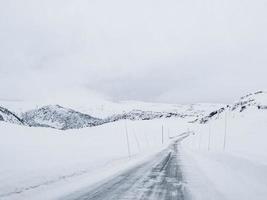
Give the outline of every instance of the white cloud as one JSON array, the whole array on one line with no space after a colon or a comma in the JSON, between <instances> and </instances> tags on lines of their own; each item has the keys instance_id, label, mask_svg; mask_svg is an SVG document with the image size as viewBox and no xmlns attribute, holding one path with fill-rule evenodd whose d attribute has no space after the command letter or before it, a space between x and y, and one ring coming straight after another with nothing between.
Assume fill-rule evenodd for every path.
<instances>
[{"instance_id":1,"label":"white cloud","mask_svg":"<svg viewBox=\"0 0 267 200\"><path fill-rule=\"evenodd\" d=\"M117 99L134 99L155 101L182 102L210 101L225 102L233 100L233 96L238 96L249 91L267 88L267 80L265 76L267 72L267 25L266 2L262 0L253 1L229 0L225 1L215 0L182 0L178 1L172 0L163 1L159 0L138 0L134 1L116 0L112 1L104 0L93 1L39 0L12 0L0 2L0 98L34 98L70 87L83 87L107 94Z\"/></svg>"}]
</instances>

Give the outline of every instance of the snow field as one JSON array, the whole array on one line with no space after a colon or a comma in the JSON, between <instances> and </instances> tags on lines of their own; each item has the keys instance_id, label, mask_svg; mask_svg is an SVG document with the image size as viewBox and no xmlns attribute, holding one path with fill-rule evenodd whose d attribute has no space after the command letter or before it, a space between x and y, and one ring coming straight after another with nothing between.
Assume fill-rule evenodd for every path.
<instances>
[{"instance_id":1,"label":"snow field","mask_svg":"<svg viewBox=\"0 0 267 200\"><path fill-rule=\"evenodd\" d=\"M256 108L250 108L241 113L234 111L228 111L227 116L221 115L219 119L215 120L203 125L197 124L192 125L191 129L195 131L195 135L191 135L188 139L183 141L181 154L183 155L184 168L188 182L188 187L193 195L193 199L200 200L248 200L252 199L257 200L264 200L267 196L267 136L266 132L267 128L267 114L265 110L258 111ZM226 118L226 143L224 150L225 122Z\"/></svg>"},{"instance_id":2,"label":"snow field","mask_svg":"<svg viewBox=\"0 0 267 200\"><path fill-rule=\"evenodd\" d=\"M20 126L4 123L0 123L0 158L1 162L0 169L0 197L7 199L30 199L37 189L41 195L40 189L47 195L51 194L48 190L51 185L55 185L62 181L70 180L75 177L82 176L89 178L88 175L93 173L95 181L104 175L102 171L107 165L112 169L116 169L129 163L126 135L126 126L128 131L131 157L136 160L159 150L165 146L162 143L162 124L164 133L164 144L166 145L170 141L168 135L173 136L177 135L187 130L187 125L182 120L172 119L159 119L161 120L143 121L121 121L100 126L75 130L62 131L46 128L33 128ZM55 195L59 195L60 191L54 191ZM94 183L94 179L89 182ZM33 199L38 199L38 195L37 196Z\"/></svg>"}]
</instances>

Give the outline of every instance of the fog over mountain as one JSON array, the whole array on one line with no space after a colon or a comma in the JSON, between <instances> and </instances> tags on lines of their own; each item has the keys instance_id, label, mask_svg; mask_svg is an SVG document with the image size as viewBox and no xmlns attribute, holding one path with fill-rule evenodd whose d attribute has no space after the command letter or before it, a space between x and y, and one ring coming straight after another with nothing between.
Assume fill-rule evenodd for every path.
<instances>
[{"instance_id":1,"label":"fog over mountain","mask_svg":"<svg viewBox=\"0 0 267 200\"><path fill-rule=\"evenodd\" d=\"M250 91L263 90L267 88L267 56L267 2L262 0L253 1L229 0L224 1L214 0L176 0L138 0L134 1L116 0L80 0L76 1L62 0L24 0L0 1L0 99L19 100L48 97L63 90L71 95L73 90L79 88L84 91L95 91L110 97L115 100L131 99L149 101L157 101L181 103L210 102L227 103Z\"/></svg>"}]
</instances>

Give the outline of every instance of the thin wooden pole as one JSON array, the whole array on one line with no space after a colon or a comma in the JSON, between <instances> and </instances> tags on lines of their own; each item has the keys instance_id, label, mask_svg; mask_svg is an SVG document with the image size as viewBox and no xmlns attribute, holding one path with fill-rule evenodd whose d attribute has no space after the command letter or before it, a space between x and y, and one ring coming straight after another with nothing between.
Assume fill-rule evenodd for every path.
<instances>
[{"instance_id":1,"label":"thin wooden pole","mask_svg":"<svg viewBox=\"0 0 267 200\"><path fill-rule=\"evenodd\" d=\"M211 124L210 123L212 122L209 122L209 132L208 145L208 151L210 151L211 135Z\"/></svg>"},{"instance_id":2,"label":"thin wooden pole","mask_svg":"<svg viewBox=\"0 0 267 200\"><path fill-rule=\"evenodd\" d=\"M224 136L224 142L223 146L224 152L226 148L226 144L227 140L226 142L227 138L227 110L225 110L225 123Z\"/></svg>"},{"instance_id":3,"label":"thin wooden pole","mask_svg":"<svg viewBox=\"0 0 267 200\"><path fill-rule=\"evenodd\" d=\"M131 158L131 154L129 141L129 137L128 133L127 122L125 118L125 129L126 139L128 151L129 160Z\"/></svg>"},{"instance_id":4,"label":"thin wooden pole","mask_svg":"<svg viewBox=\"0 0 267 200\"><path fill-rule=\"evenodd\" d=\"M163 124L162 127L162 144L164 144L164 133Z\"/></svg>"},{"instance_id":5,"label":"thin wooden pole","mask_svg":"<svg viewBox=\"0 0 267 200\"><path fill-rule=\"evenodd\" d=\"M134 129L133 128L133 133L136 141L139 152L141 151L141 149L140 144Z\"/></svg>"}]
</instances>

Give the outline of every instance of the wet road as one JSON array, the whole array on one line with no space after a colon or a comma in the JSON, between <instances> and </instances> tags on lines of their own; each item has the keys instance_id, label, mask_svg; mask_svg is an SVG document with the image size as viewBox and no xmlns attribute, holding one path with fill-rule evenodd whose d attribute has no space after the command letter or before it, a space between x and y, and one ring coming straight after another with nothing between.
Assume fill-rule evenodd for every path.
<instances>
[{"instance_id":1,"label":"wet road","mask_svg":"<svg viewBox=\"0 0 267 200\"><path fill-rule=\"evenodd\" d=\"M61 199L68 200L188 200L189 196L187 192L181 166L179 151L179 139L165 150L158 154L150 160L135 167L122 173L110 180L93 188L89 188L72 194Z\"/></svg>"}]
</instances>

